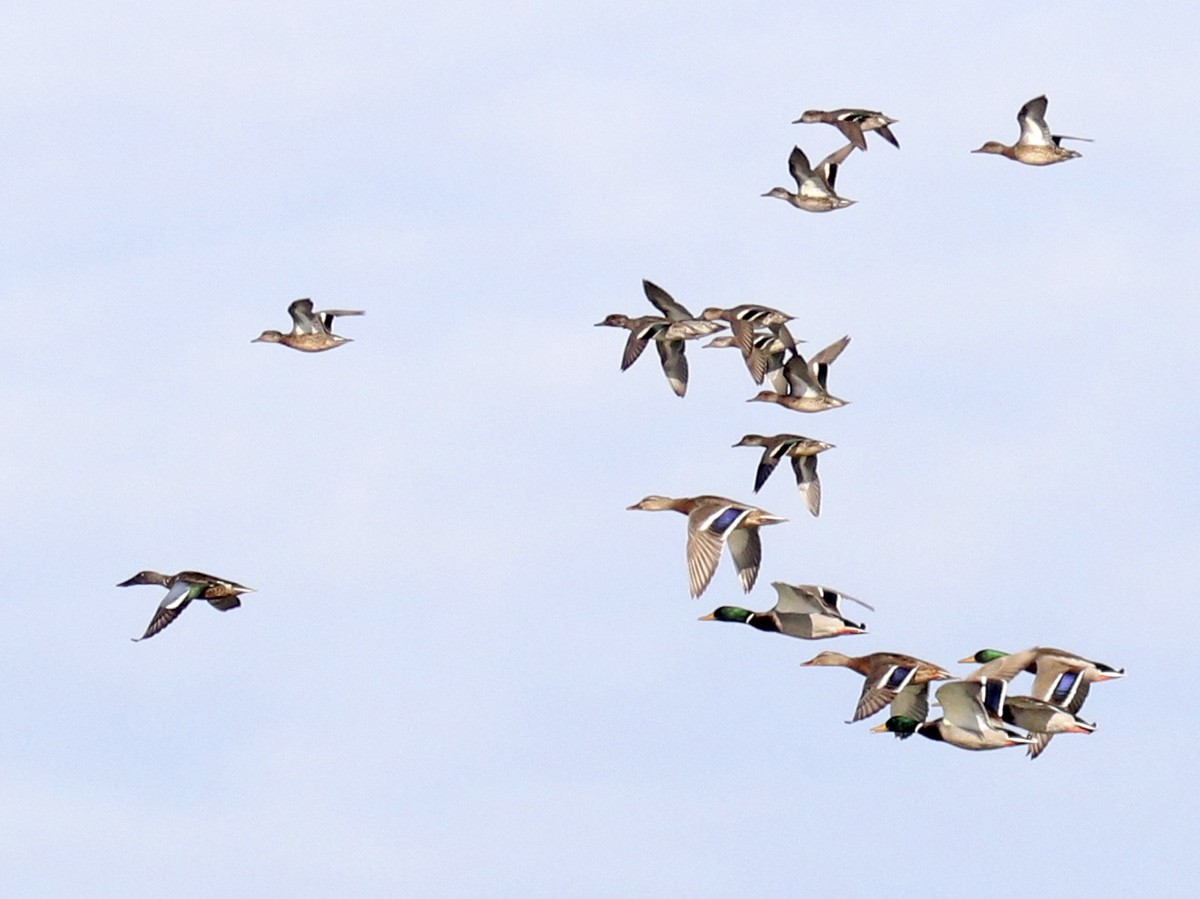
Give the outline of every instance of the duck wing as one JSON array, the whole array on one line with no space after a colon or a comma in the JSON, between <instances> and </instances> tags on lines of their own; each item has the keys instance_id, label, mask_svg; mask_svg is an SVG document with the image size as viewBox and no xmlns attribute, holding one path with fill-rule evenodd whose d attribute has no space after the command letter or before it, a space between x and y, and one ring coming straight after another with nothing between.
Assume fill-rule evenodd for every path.
<instances>
[{"instance_id":1,"label":"duck wing","mask_svg":"<svg viewBox=\"0 0 1200 899\"><path fill-rule=\"evenodd\" d=\"M848 111L843 116L839 116L833 123L850 143L851 148L856 148L867 151L867 143L859 119L862 117L853 115L853 111Z\"/></svg>"},{"instance_id":2,"label":"duck wing","mask_svg":"<svg viewBox=\"0 0 1200 899\"><path fill-rule=\"evenodd\" d=\"M777 441L765 447L756 472L754 490L756 494L766 482L780 460L785 455L787 446L786 441Z\"/></svg>"},{"instance_id":3,"label":"duck wing","mask_svg":"<svg viewBox=\"0 0 1200 899\"><path fill-rule=\"evenodd\" d=\"M623 351L621 366L622 371L628 369L640 356L650 341L654 336L657 330L653 323L648 324L640 320L630 328L630 334Z\"/></svg>"},{"instance_id":4,"label":"duck wing","mask_svg":"<svg viewBox=\"0 0 1200 899\"><path fill-rule=\"evenodd\" d=\"M873 664L866 677L860 698L850 723L870 717L895 700L896 696L910 683L916 671L917 665L890 661L885 658Z\"/></svg>"},{"instance_id":5,"label":"duck wing","mask_svg":"<svg viewBox=\"0 0 1200 899\"><path fill-rule=\"evenodd\" d=\"M648 280L643 279L643 288L647 298L666 318L672 321L682 321L695 319L693 315L684 307L676 301L664 290Z\"/></svg>"},{"instance_id":6,"label":"duck wing","mask_svg":"<svg viewBox=\"0 0 1200 899\"><path fill-rule=\"evenodd\" d=\"M202 585L188 583L184 581L177 581L170 589L160 604L144 634L139 638L135 638L135 642L150 638L165 628L173 622L194 597L194 595L203 589Z\"/></svg>"},{"instance_id":7,"label":"duck wing","mask_svg":"<svg viewBox=\"0 0 1200 899\"><path fill-rule=\"evenodd\" d=\"M808 370L811 382L819 386L821 392L827 392L827 379L829 368L835 360L839 357L850 341L851 337L847 335L820 351L811 358L808 363Z\"/></svg>"},{"instance_id":8,"label":"duck wing","mask_svg":"<svg viewBox=\"0 0 1200 899\"><path fill-rule=\"evenodd\" d=\"M1021 135L1018 142L1022 144L1049 146L1055 144L1045 120L1045 115L1048 103L1047 98L1043 95L1029 101L1022 106L1018 114L1017 119L1021 129Z\"/></svg>"},{"instance_id":9,"label":"duck wing","mask_svg":"<svg viewBox=\"0 0 1200 899\"><path fill-rule=\"evenodd\" d=\"M890 715L908 717L923 723L928 717L928 683L917 684L909 683L899 691L891 704ZM904 734L902 738L912 734Z\"/></svg>"},{"instance_id":10,"label":"duck wing","mask_svg":"<svg viewBox=\"0 0 1200 899\"><path fill-rule=\"evenodd\" d=\"M314 334L323 329L318 318L314 315L312 302L311 298L303 298L293 301L288 308L288 312L293 321L293 327L292 334L296 335L303 334Z\"/></svg>"},{"instance_id":11,"label":"duck wing","mask_svg":"<svg viewBox=\"0 0 1200 899\"><path fill-rule=\"evenodd\" d=\"M216 586L239 590L246 592L253 592L252 589L231 580L214 576L201 572L188 570L180 572L174 576L176 583L181 581L193 585L202 584L206 586Z\"/></svg>"},{"instance_id":12,"label":"duck wing","mask_svg":"<svg viewBox=\"0 0 1200 899\"><path fill-rule=\"evenodd\" d=\"M334 320L336 317L349 316L360 316L366 314L361 310L351 310L338 309L334 310L322 310L315 313L318 319L321 328L327 333L332 333Z\"/></svg>"},{"instance_id":13,"label":"duck wing","mask_svg":"<svg viewBox=\"0 0 1200 899\"><path fill-rule=\"evenodd\" d=\"M701 596L710 582L719 562L721 552L726 540L726 534L749 513L749 509L725 504L703 504L697 506L688 516L688 535L686 551L691 595L695 598Z\"/></svg>"},{"instance_id":14,"label":"duck wing","mask_svg":"<svg viewBox=\"0 0 1200 899\"><path fill-rule=\"evenodd\" d=\"M793 352L792 356L783 367L783 375L787 382L789 394L795 396L818 396L827 392L812 379L808 363L799 353Z\"/></svg>"},{"instance_id":15,"label":"duck wing","mask_svg":"<svg viewBox=\"0 0 1200 899\"><path fill-rule=\"evenodd\" d=\"M683 340L654 341L656 346L664 373L672 389L676 395L681 397L685 396L688 382L688 365L684 350L685 345Z\"/></svg>"},{"instance_id":16,"label":"duck wing","mask_svg":"<svg viewBox=\"0 0 1200 899\"><path fill-rule=\"evenodd\" d=\"M796 182L799 194L805 195L806 186L814 182L814 173L806 155L798 146L794 146L789 157L789 171Z\"/></svg>"},{"instance_id":17,"label":"duck wing","mask_svg":"<svg viewBox=\"0 0 1200 899\"><path fill-rule=\"evenodd\" d=\"M733 558L743 590L747 593L751 591L756 580L761 562L761 544L758 527L738 527L729 532L726 540Z\"/></svg>"},{"instance_id":18,"label":"duck wing","mask_svg":"<svg viewBox=\"0 0 1200 899\"><path fill-rule=\"evenodd\" d=\"M984 682L976 680L949 681L938 688L936 697L943 710L944 719L949 723L965 730L980 734L991 728L991 716L984 704ZM995 683L1004 684L1002 680L995 679Z\"/></svg>"},{"instance_id":19,"label":"duck wing","mask_svg":"<svg viewBox=\"0 0 1200 899\"><path fill-rule=\"evenodd\" d=\"M877 133L898 149L900 147L898 140L890 129L889 125L885 124L880 126L876 129Z\"/></svg>"},{"instance_id":20,"label":"duck wing","mask_svg":"<svg viewBox=\"0 0 1200 899\"><path fill-rule=\"evenodd\" d=\"M783 614L829 614L831 610L821 601L820 597L810 585L792 585L777 581L770 584L777 592L777 602L773 611Z\"/></svg>"},{"instance_id":21,"label":"duck wing","mask_svg":"<svg viewBox=\"0 0 1200 899\"><path fill-rule=\"evenodd\" d=\"M813 516L818 516L820 511L821 493L821 487L817 472L817 455L803 455L791 457L792 465L800 491L804 498L807 508Z\"/></svg>"},{"instance_id":22,"label":"duck wing","mask_svg":"<svg viewBox=\"0 0 1200 899\"><path fill-rule=\"evenodd\" d=\"M1085 702L1090 690L1090 683L1083 668L1053 657L1038 660L1036 672L1031 694L1034 698L1062 707L1073 714L1077 714Z\"/></svg>"},{"instance_id":23,"label":"duck wing","mask_svg":"<svg viewBox=\"0 0 1200 899\"><path fill-rule=\"evenodd\" d=\"M856 147L853 142L841 148L823 159L818 165L816 171L829 194L834 194L834 188L836 177L839 167ZM854 127L859 130L860 137L861 131L857 123L853 123ZM861 148L865 149L865 139Z\"/></svg>"}]
</instances>

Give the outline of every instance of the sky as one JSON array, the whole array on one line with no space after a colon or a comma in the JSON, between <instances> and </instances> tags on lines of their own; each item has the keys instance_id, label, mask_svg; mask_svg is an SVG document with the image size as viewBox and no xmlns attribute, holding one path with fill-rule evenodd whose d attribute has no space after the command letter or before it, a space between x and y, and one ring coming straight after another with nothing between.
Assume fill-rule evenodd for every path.
<instances>
[{"instance_id":1,"label":"sky","mask_svg":"<svg viewBox=\"0 0 1200 899\"><path fill-rule=\"evenodd\" d=\"M2 307L8 332L0 394L0 562L6 578L0 690L0 887L23 896L935 896L1053 884L1056 896L1178 894L1196 880L1195 717L1176 700L1197 625L1196 331L1197 237L1196 10L1077 3L909 9L892 4L686 3L145 3L11 2L0 13ZM798 667L821 650L907 652L946 666L979 648L1062 647L1128 670L1126 679L1096 686L1082 713L1098 732L1060 738L1033 764L1017 749L977 754L846 725L862 683L850 671ZM652 354L620 373L623 332L592 327L608 313L647 314L643 277L692 309L759 302L796 315L793 331L817 348L850 333L829 385L851 405L812 416L745 401L757 390L735 353L692 346L688 397L673 396ZM790 519L764 531L760 584L743 597L727 557L703 598L688 598L682 516L625 511L646 494L735 496ZM895 118L900 151L876 138L841 167L837 188L857 205L819 216L759 195L784 184L793 144L816 161L842 144L832 127L791 124L806 108L879 108ZM723 603L770 608L772 580L824 584L871 602L867 635L811 643L695 619ZM137 644L162 590L113 586L141 569L209 571L257 588L235 612L194 605L157 637ZM823 512L812 519L784 468L753 497L758 451L731 448L743 434L789 431L837 444L822 456ZM988 140L1014 141L1018 107L1045 92L1053 130L1093 138L1080 159L1041 169L968 152ZM337 323L353 343L317 356L249 342L302 297L367 314Z\"/></svg>"}]
</instances>

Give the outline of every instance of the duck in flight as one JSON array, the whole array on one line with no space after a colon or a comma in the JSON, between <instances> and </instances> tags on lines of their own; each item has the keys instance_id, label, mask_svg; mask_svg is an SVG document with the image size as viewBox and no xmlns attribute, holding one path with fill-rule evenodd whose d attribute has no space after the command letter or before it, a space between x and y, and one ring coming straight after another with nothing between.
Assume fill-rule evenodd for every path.
<instances>
[{"instance_id":1,"label":"duck in flight","mask_svg":"<svg viewBox=\"0 0 1200 899\"><path fill-rule=\"evenodd\" d=\"M856 147L852 142L823 159L815 167L811 167L806 154L796 145L789 157L789 170L797 185L797 193L792 193L782 187L775 187L761 196L783 199L798 208L811 212L827 212L846 207L858 202L838 195L834 188L838 168Z\"/></svg>"},{"instance_id":2,"label":"duck in flight","mask_svg":"<svg viewBox=\"0 0 1200 899\"><path fill-rule=\"evenodd\" d=\"M228 611L241 605L239 596L254 590L232 581L195 571L184 571L168 576L152 570L145 570L116 585L122 587L141 585L157 585L167 588L168 592L161 602L144 634L139 638L134 638L135 642L150 638L173 622L190 602L197 599L206 601L220 611Z\"/></svg>"},{"instance_id":3,"label":"duck in flight","mask_svg":"<svg viewBox=\"0 0 1200 899\"><path fill-rule=\"evenodd\" d=\"M275 330L265 330L251 342L279 343L303 352L320 352L337 347L352 340L332 333L334 318L341 316L359 316L365 313L360 310L328 310L314 311L311 298L301 298L290 304L287 310L293 321L292 332L285 333Z\"/></svg>"},{"instance_id":4,"label":"duck in flight","mask_svg":"<svg viewBox=\"0 0 1200 899\"><path fill-rule=\"evenodd\" d=\"M835 126L858 149L867 151L865 132L873 130L898 149L900 144L888 126L898 121L880 112L861 109L838 109L833 111L809 110L803 113L793 124L806 123L825 123Z\"/></svg>"},{"instance_id":5,"label":"duck in flight","mask_svg":"<svg viewBox=\"0 0 1200 899\"><path fill-rule=\"evenodd\" d=\"M643 289L648 299L663 315L657 316L630 317L623 314L611 314L595 325L625 328L631 331L622 356L621 371L626 370L638 359L650 341L654 341L665 376L676 395L682 398L686 393L689 373L684 341L705 336L724 329L725 325L695 317L664 290L648 280L643 280Z\"/></svg>"},{"instance_id":6,"label":"duck in flight","mask_svg":"<svg viewBox=\"0 0 1200 899\"><path fill-rule=\"evenodd\" d=\"M1092 139L1052 134L1045 120L1045 115L1048 103L1046 96L1042 95L1029 101L1022 106L1017 116L1021 131L1020 136L1015 144L1008 146L996 141L988 141L972 153L997 154L1028 165L1043 166L1082 156L1077 151L1061 147L1060 142L1064 139L1090 142Z\"/></svg>"}]
</instances>

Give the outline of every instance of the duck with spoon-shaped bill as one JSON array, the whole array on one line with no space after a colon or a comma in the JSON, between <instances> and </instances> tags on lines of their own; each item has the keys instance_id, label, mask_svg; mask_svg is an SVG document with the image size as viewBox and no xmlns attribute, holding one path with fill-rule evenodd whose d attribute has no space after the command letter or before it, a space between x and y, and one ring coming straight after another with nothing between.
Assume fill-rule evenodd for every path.
<instances>
[{"instance_id":1,"label":"duck with spoon-shaped bill","mask_svg":"<svg viewBox=\"0 0 1200 899\"><path fill-rule=\"evenodd\" d=\"M171 624L193 600L204 600L220 611L228 611L241 605L239 596L254 590L232 581L195 571L183 571L173 575L166 575L150 570L145 570L118 584L118 588L139 585L155 585L167 588L167 592L145 632L140 638L134 638L135 642L150 638Z\"/></svg>"}]
</instances>

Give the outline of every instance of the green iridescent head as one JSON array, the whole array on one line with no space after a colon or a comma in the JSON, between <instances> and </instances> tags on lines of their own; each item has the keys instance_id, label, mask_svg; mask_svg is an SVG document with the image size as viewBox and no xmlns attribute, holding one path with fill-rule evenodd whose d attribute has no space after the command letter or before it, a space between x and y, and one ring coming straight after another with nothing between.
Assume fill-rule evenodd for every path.
<instances>
[{"instance_id":1,"label":"green iridescent head","mask_svg":"<svg viewBox=\"0 0 1200 899\"><path fill-rule=\"evenodd\" d=\"M960 660L960 663L971 663L984 664L1005 657L1009 653L994 649L982 649L972 655Z\"/></svg>"},{"instance_id":2,"label":"green iridescent head","mask_svg":"<svg viewBox=\"0 0 1200 899\"><path fill-rule=\"evenodd\" d=\"M721 606L706 616L702 616L700 620L711 620L735 622L739 622L743 623L748 622L750 618L754 613L743 608L730 606Z\"/></svg>"},{"instance_id":3,"label":"green iridescent head","mask_svg":"<svg viewBox=\"0 0 1200 899\"><path fill-rule=\"evenodd\" d=\"M882 725L872 728L872 732L880 733L889 732L902 739L915 733L922 722L911 717L905 716L892 716Z\"/></svg>"}]
</instances>

